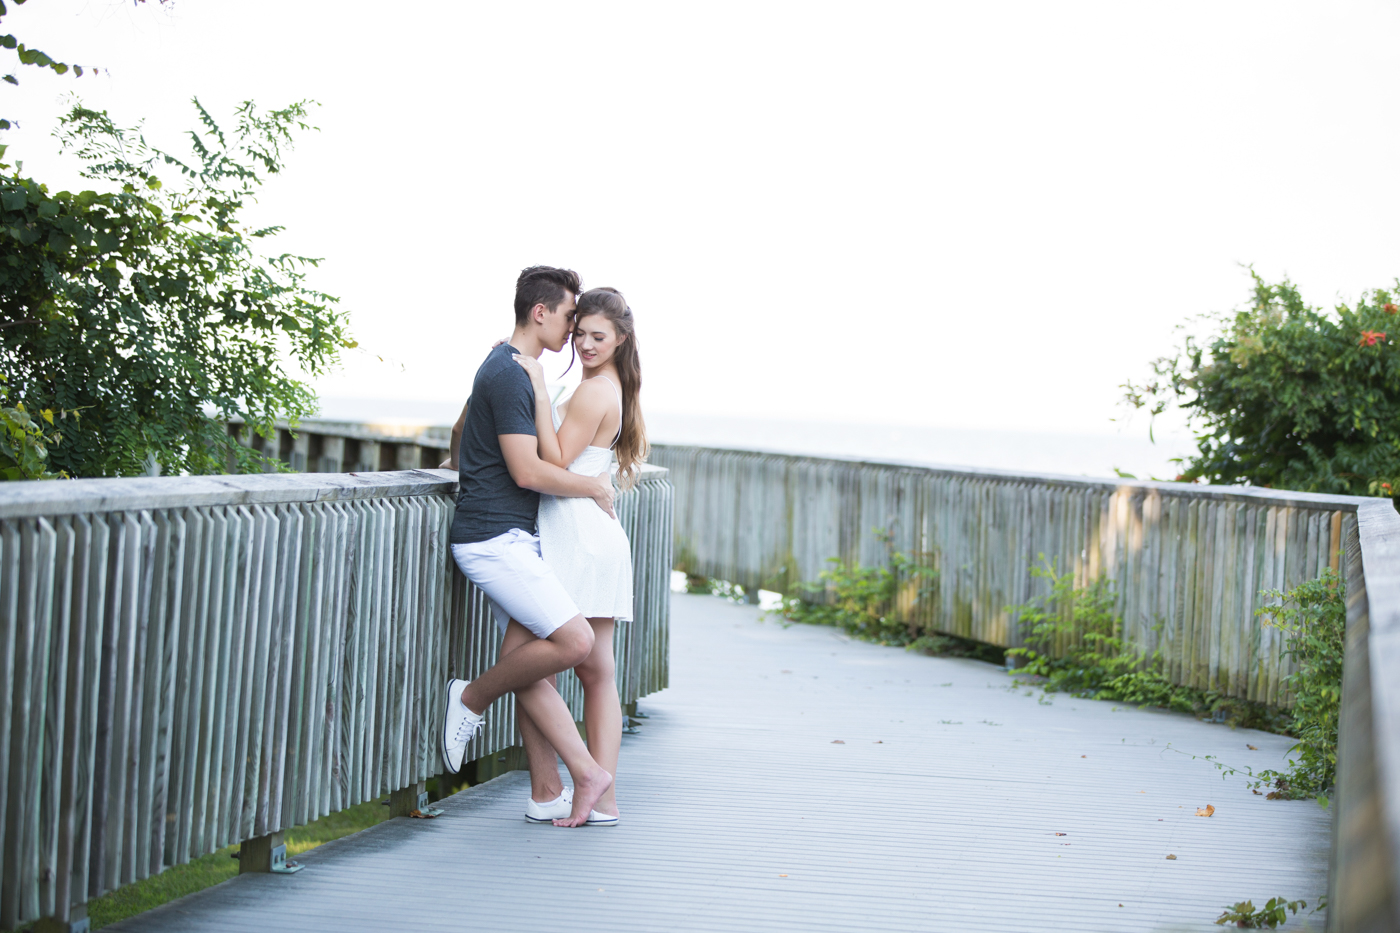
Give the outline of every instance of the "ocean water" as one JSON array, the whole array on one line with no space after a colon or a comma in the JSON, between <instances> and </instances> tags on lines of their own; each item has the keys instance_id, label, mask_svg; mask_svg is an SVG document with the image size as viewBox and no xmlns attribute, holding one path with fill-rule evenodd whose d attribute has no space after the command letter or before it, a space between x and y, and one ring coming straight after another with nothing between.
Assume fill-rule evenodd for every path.
<instances>
[{"instance_id":1,"label":"ocean water","mask_svg":"<svg viewBox=\"0 0 1400 933\"><path fill-rule=\"evenodd\" d=\"M1115 468L1142 478L1173 479L1181 470L1171 459L1188 455L1195 450L1188 436L1159 437L1156 443L1135 434L1083 434L902 425L845 423L648 413L648 431L654 441L912 461L949 466L986 467L1013 471L1097 477L1115 477Z\"/></svg>"},{"instance_id":2,"label":"ocean water","mask_svg":"<svg viewBox=\"0 0 1400 933\"><path fill-rule=\"evenodd\" d=\"M940 465L996 468L1013 471L1113 478L1115 468L1142 478L1172 479L1181 471L1171 458L1188 456L1195 449L1188 435L1159 436L1155 444L1147 438L1145 428L1134 427L1121 433L1086 434L879 424L870 424L647 412L648 432L653 441L803 453L914 461ZM450 425L461 411L461 400L438 402L356 398L322 397L322 418L409 426Z\"/></svg>"}]
</instances>

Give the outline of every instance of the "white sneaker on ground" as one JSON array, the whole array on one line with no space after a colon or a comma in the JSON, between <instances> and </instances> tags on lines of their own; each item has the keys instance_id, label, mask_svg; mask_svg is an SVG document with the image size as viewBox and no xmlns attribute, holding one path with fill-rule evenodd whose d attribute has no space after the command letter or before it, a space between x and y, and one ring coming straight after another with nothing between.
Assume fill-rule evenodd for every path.
<instances>
[{"instance_id":1,"label":"white sneaker on ground","mask_svg":"<svg viewBox=\"0 0 1400 933\"><path fill-rule=\"evenodd\" d=\"M616 826L619 822L619 816L602 813L596 810L591 810L590 815L585 825L588 826Z\"/></svg>"},{"instance_id":2,"label":"white sneaker on ground","mask_svg":"<svg viewBox=\"0 0 1400 933\"><path fill-rule=\"evenodd\" d=\"M555 819L562 819L570 816L572 805L572 789L566 787L556 800L545 803L539 803L530 798L527 803L526 814L526 819L532 822L543 823L550 823Z\"/></svg>"},{"instance_id":3,"label":"white sneaker on ground","mask_svg":"<svg viewBox=\"0 0 1400 933\"><path fill-rule=\"evenodd\" d=\"M470 682L451 678L448 683L443 735L442 754L447 771L454 774L460 771L468 742L480 731L484 723L484 716L471 711L461 700L462 691Z\"/></svg>"}]
</instances>

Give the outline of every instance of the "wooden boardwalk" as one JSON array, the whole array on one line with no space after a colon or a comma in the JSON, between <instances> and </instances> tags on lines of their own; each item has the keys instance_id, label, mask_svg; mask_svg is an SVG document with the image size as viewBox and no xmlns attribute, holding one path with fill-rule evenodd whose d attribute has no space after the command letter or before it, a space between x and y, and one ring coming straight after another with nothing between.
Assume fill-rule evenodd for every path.
<instances>
[{"instance_id":1,"label":"wooden boardwalk","mask_svg":"<svg viewBox=\"0 0 1400 933\"><path fill-rule=\"evenodd\" d=\"M435 821L394 820L302 855L306 870L292 876L246 875L106 929L126 931L593 931L1108 931L1209 930L1224 903L1282 895L1314 903L1325 889L1330 816L1313 802L1268 801L1180 750L1257 768L1281 765L1288 738L1197 722L1190 717L1059 697L1047 704L1007 688L1011 678L994 666L967 660L929 658L848 640L833 630L760 621L758 611L710 597L674 597L671 688L641 703L650 719L624 742L619 792L624 823L615 829L567 831L524 823L525 774L513 773L442 802L447 814ZM1286 930L1322 929L1322 913L1290 920ZM1217 809L1209 819L1194 814L1208 803Z\"/></svg>"}]
</instances>

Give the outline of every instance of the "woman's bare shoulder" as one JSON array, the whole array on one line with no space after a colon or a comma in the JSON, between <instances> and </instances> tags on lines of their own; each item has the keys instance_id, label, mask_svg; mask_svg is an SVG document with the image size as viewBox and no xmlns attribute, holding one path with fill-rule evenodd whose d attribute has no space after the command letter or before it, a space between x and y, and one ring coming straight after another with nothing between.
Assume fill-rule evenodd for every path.
<instances>
[{"instance_id":1,"label":"woman's bare shoulder","mask_svg":"<svg viewBox=\"0 0 1400 933\"><path fill-rule=\"evenodd\" d=\"M615 396L614 391L609 385L605 385L606 377L597 377L581 382L572 395L572 399L577 399L591 406L596 404L611 403Z\"/></svg>"}]
</instances>

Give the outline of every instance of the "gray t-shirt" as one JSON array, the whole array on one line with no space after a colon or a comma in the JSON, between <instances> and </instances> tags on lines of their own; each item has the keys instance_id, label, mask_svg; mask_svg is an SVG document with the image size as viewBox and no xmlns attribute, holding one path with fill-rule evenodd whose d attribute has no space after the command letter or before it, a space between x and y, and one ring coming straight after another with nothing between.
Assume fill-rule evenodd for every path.
<instances>
[{"instance_id":1,"label":"gray t-shirt","mask_svg":"<svg viewBox=\"0 0 1400 933\"><path fill-rule=\"evenodd\" d=\"M450 540L452 544L481 542L517 528L535 532L540 494L517 486L510 475L497 436L511 434L536 436L534 392L528 375L512 358L518 351L506 343L493 349L476 373L459 450L459 492Z\"/></svg>"}]
</instances>

